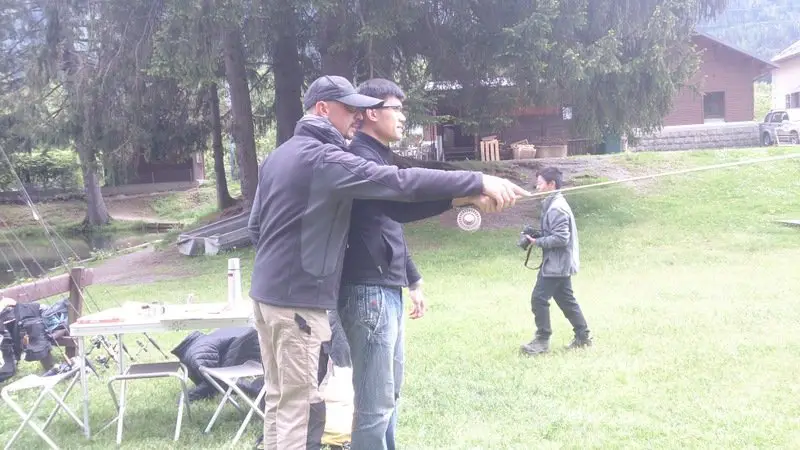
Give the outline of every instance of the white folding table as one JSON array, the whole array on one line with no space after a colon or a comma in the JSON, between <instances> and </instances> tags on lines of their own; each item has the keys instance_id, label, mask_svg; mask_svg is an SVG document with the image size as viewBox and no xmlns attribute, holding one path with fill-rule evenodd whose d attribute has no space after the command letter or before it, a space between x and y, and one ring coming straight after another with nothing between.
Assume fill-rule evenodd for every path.
<instances>
[{"instance_id":1,"label":"white folding table","mask_svg":"<svg viewBox=\"0 0 800 450\"><path fill-rule=\"evenodd\" d=\"M70 335L78 339L78 350L81 358L86 358L84 338L99 335L115 335L118 341L117 350L120 375L124 373L124 350L121 337L125 334L149 332L166 332L214 328L248 326L253 323L253 310L250 302L237 302L233 304L222 303L188 304L184 305L172 304L163 304L163 311L151 304L145 309L143 304L131 304L83 316L70 326ZM83 392L83 405L85 432L87 438L92 437L89 421L89 398L86 371L81 371L81 384ZM159 309L156 313L145 312Z\"/></svg>"}]
</instances>

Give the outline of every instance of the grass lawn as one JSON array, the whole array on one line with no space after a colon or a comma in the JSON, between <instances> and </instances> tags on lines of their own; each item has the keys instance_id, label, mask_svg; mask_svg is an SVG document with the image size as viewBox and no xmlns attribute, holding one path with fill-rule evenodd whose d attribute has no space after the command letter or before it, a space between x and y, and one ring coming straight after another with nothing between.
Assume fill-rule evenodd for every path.
<instances>
[{"instance_id":1,"label":"grass lawn","mask_svg":"<svg viewBox=\"0 0 800 450\"><path fill-rule=\"evenodd\" d=\"M577 192L567 197L577 215L581 244L581 271L572 282L594 336L595 346L587 351L561 351L571 338L570 326L554 303L551 308L554 331L551 354L537 358L521 356L518 346L531 339L534 330L529 297L537 273L523 267L524 253L515 246L519 229L489 230L467 233L431 221L406 227L417 264L425 277L429 311L425 319L407 322L406 381L402 397L399 431L401 449L660 448L798 448L800 444L800 388L795 369L800 366L800 229L775 224L773 219L800 219L800 159L658 179L641 188L621 185ZM218 400L192 405L192 420L185 420L180 442L171 442L176 411L176 385L167 381L131 384L123 445L130 448L224 448L241 421L228 409L210 437L201 434ZM179 302L192 292L202 301L222 301L226 294L226 256L184 260L186 270L197 274L192 278L126 287L97 286L90 288L89 308L111 306L117 301L169 298ZM760 150L671 154L620 155L620 164L675 168L728 162L738 158L767 156ZM108 448L114 446L114 432L110 429L86 442L69 419L62 415L48 430L64 448ZM104 382L91 378L92 422L95 431L114 414ZM0 442L9 439L19 420L4 408L0 412ZM187 333L154 335L165 350L170 351ZM252 252L246 249L235 254L242 258L245 286L249 286ZM42 440L27 430L17 448L41 448ZM261 431L253 425L239 447L248 449ZM22 373L38 371L38 364L22 362ZM69 404L79 408L77 390ZM135 336L128 336L129 347L135 347Z\"/></svg>"}]
</instances>

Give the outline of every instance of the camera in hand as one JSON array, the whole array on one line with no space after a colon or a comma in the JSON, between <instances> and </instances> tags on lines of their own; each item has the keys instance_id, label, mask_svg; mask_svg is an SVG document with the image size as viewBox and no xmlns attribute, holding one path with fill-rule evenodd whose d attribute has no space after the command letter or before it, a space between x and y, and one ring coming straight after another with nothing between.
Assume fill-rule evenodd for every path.
<instances>
[{"instance_id":1,"label":"camera in hand","mask_svg":"<svg viewBox=\"0 0 800 450\"><path fill-rule=\"evenodd\" d=\"M521 233L520 238L517 244L522 250L527 250L531 243L527 237L530 237L534 239L538 239L544 236L541 230L534 228L530 225L526 225Z\"/></svg>"}]
</instances>

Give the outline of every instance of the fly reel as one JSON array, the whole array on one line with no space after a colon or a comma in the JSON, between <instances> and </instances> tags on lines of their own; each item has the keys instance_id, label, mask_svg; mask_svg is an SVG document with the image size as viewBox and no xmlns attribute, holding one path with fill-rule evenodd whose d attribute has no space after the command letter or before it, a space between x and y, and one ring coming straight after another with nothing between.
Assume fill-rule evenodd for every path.
<instances>
[{"instance_id":1,"label":"fly reel","mask_svg":"<svg viewBox=\"0 0 800 450\"><path fill-rule=\"evenodd\" d=\"M473 207L466 207L459 210L457 218L457 224L459 228L465 231L472 232L476 231L481 227L482 218L479 210Z\"/></svg>"}]
</instances>

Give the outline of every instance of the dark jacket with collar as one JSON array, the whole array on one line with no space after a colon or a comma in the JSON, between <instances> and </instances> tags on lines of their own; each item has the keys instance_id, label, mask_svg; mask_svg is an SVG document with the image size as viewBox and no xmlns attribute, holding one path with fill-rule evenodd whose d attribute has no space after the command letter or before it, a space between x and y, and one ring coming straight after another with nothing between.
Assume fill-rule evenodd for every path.
<instances>
[{"instance_id":1,"label":"dark jacket with collar","mask_svg":"<svg viewBox=\"0 0 800 450\"><path fill-rule=\"evenodd\" d=\"M347 235L349 229L353 199L380 199L410 202L415 201L442 200L482 193L482 176L480 172L457 171L447 172L414 168L401 170L392 166L381 166L346 151L343 137L327 120L320 117L307 115L298 121L294 136L274 150L259 168L258 186L251 211L248 229L255 248L255 257L249 294L255 301L281 307L336 309Z\"/></svg>"},{"instance_id":2,"label":"dark jacket with collar","mask_svg":"<svg viewBox=\"0 0 800 450\"><path fill-rule=\"evenodd\" d=\"M347 248L345 255L342 277L342 282L349 284L366 284L397 287L404 287L416 283L421 277L409 254L405 238L402 224L438 215L451 208L451 199L413 203L376 200L355 200L353 204ZM358 132L349 146L349 151L355 155L384 166L394 165L393 154L388 147L376 139L366 134Z\"/></svg>"}]
</instances>

